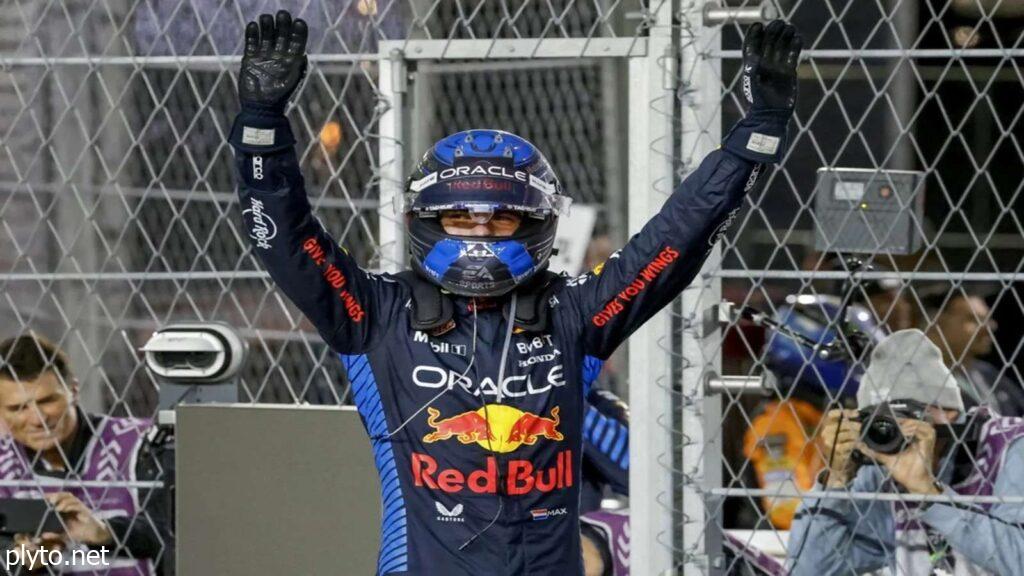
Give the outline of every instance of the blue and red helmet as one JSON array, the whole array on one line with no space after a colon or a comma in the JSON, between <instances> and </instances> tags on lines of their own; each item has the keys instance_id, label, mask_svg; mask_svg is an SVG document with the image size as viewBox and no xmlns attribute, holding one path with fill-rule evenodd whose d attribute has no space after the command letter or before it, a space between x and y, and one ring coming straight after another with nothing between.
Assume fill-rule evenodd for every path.
<instances>
[{"instance_id":1,"label":"blue and red helmet","mask_svg":"<svg viewBox=\"0 0 1024 576\"><path fill-rule=\"evenodd\" d=\"M801 387L806 391L835 398L855 396L863 373L863 366L847 358L825 359L820 357L809 347L778 331L770 331L763 354L765 365L777 378L779 389L789 390L794 387ZM828 295L805 295L787 297L787 303L778 308L775 319L786 327L820 344L827 344L839 337L837 327L842 320L838 317L842 308L839 298ZM855 304L850 304L848 318L858 330L877 342L883 334L867 309Z\"/></svg>"},{"instance_id":2,"label":"blue and red helmet","mask_svg":"<svg viewBox=\"0 0 1024 576\"><path fill-rule=\"evenodd\" d=\"M566 212L571 201L563 192L559 181L547 160L533 144L521 137L500 130L476 129L461 132L445 137L430 148L411 175L406 186L405 208L412 265L422 275L452 293L467 296L499 296L507 293L547 267L554 243L558 215ZM520 225L511 236L468 237L448 234L441 225L440 216L444 210L467 210L475 214L514 211L522 217Z\"/></svg>"}]
</instances>

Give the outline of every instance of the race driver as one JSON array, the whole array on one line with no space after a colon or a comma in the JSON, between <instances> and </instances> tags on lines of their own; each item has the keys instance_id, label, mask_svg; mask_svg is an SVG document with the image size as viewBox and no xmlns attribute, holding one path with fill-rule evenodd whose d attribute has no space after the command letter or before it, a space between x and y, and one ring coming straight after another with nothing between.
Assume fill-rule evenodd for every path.
<instances>
[{"instance_id":1,"label":"race driver","mask_svg":"<svg viewBox=\"0 0 1024 576\"><path fill-rule=\"evenodd\" d=\"M247 24L239 82L240 110L229 139L235 149L244 224L254 250L278 286L309 318L327 343L340 354L375 453L382 493L382 522L377 574L512 575L582 575L578 506L584 411L584 356L606 359L626 338L688 285L745 197L787 150L787 127L796 98L796 67L802 43L794 28L780 21L750 28L743 49L743 91L750 111L672 194L657 215L600 269L571 280L546 272L558 219L569 203L553 168L530 142L514 134L493 130L469 130L448 136L429 148L408 179L404 210L412 270L394 275L365 272L312 215L294 148L295 141L284 112L306 69L307 24L283 11Z\"/></svg>"}]
</instances>

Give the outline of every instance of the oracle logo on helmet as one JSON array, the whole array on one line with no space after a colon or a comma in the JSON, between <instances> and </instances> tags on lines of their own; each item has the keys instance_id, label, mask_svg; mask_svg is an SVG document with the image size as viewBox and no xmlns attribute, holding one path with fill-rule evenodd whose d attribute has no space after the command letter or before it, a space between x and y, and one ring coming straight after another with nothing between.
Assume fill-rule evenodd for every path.
<instances>
[{"instance_id":1,"label":"oracle logo on helmet","mask_svg":"<svg viewBox=\"0 0 1024 576\"><path fill-rule=\"evenodd\" d=\"M524 183L528 181L528 173L518 170L510 170L503 166L491 165L477 165L473 166L460 166L443 169L437 174L441 181L457 178L472 176L491 176L517 180Z\"/></svg>"},{"instance_id":2,"label":"oracle logo on helmet","mask_svg":"<svg viewBox=\"0 0 1024 576\"><path fill-rule=\"evenodd\" d=\"M408 244L413 267L427 279L456 295L478 297L497 297L505 295L544 268L550 256L560 213L564 214L571 201L568 196L564 195L551 167L533 144L519 136L498 130L475 129L446 136L434 144L414 171L406 185ZM502 235L500 242L492 238L474 240L448 232L440 222L439 213L447 210L508 211L527 213L535 217L523 219L512 234Z\"/></svg>"}]
</instances>

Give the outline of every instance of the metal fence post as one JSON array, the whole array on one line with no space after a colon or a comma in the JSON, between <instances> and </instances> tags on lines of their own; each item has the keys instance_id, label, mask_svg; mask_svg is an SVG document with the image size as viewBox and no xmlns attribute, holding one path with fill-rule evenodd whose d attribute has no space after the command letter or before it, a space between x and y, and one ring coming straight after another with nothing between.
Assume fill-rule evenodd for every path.
<instances>
[{"instance_id":1,"label":"metal fence post","mask_svg":"<svg viewBox=\"0 0 1024 576\"><path fill-rule=\"evenodd\" d=\"M381 42L381 57L379 61L379 83L380 99L377 105L387 107L380 118L379 127L380 206L378 218L378 234L381 271L396 272L402 269L405 258L405 242L399 206L404 189L404 181L406 176L405 157L405 95L407 84L407 68L402 51L391 43Z\"/></svg>"},{"instance_id":2,"label":"metal fence post","mask_svg":"<svg viewBox=\"0 0 1024 576\"><path fill-rule=\"evenodd\" d=\"M670 316L667 310L656 315L629 339L629 395L631 406L630 467L631 573L653 575L670 572L672 565L672 447L671 374L668 349ZM672 37L672 3L666 1L653 6L646 15L650 23L647 55L629 58L629 181L628 226L631 235L637 233L662 204L673 187L673 171L674 55Z\"/></svg>"},{"instance_id":3,"label":"metal fence post","mask_svg":"<svg viewBox=\"0 0 1024 576\"><path fill-rule=\"evenodd\" d=\"M721 523L714 518L714 504L704 500L705 488L718 488L721 484L721 445L720 441L721 399L716 395L704 396L702 385L707 369L721 374L720 338L712 336L702 340L697 330L704 310L721 299L721 279L704 275L721 267L722 250L720 243L714 247L697 279L681 295L681 410L679 427L681 431L682 513L682 562L684 574L717 574L714 559L721 549ZM703 8L699 2L688 2L680 9L680 148L681 170L685 175L696 169L703 158L717 146L721 138L721 72L720 60L707 58L706 51L719 48L721 36L718 30L705 27L703 23Z\"/></svg>"},{"instance_id":4,"label":"metal fence post","mask_svg":"<svg viewBox=\"0 0 1024 576\"><path fill-rule=\"evenodd\" d=\"M779 11L807 40L788 157L747 201L729 241L714 250L697 281L628 343L632 409L632 572L643 576L720 574L723 537L738 551L784 556L786 543L782 530L798 500L822 496L809 485L819 464L809 460L798 475L764 465L774 427L800 400L788 387L769 389L764 397L742 396L774 370L790 380L816 372L813 353L801 365L768 369L774 330L736 317L718 317L724 328L701 338L693 324L720 295L778 319L799 303L835 296L850 273L814 245L821 223L814 172L819 166L926 171L925 215L912 217L928 246L915 255L871 251L876 270L857 273L862 310L880 331L919 327L935 340L959 380L972 381L971 361L988 361L1001 379L1020 381L1024 231L1017 208L1024 197L1020 129L1021 57L1009 1L982 11L971 0L850 2L846 3L744 0L595 0L591 2L398 2L348 2L350 10L299 9L309 24L311 73L290 112L300 160L317 216L345 247L374 270L398 271L407 261L400 199L411 163L439 134L488 124L521 131L543 147L576 200L607 205L602 217L618 243L640 230L679 181L720 141L722 125L742 113L740 27ZM253 3L113 0L78 2L17 1L0 16L0 145L0 339L35 330L66 348L82 387L81 405L93 413L154 415L157 387L136 351L152 330L170 321L219 320L238 326L253 351L242 381L248 401L337 403L351 396L335 354L298 317L257 260L241 217L228 132L236 112L241 30L261 9ZM957 349L940 318L976 295L985 297L992 313L975 313L974 341L993 340L987 358L974 359ZM829 496L884 503L915 500L911 494L854 492ZM703 390L711 372L746 383L713 397ZM1016 496L945 496L946 502L1021 504ZM812 416L791 418L792 430L813 430Z\"/></svg>"}]
</instances>

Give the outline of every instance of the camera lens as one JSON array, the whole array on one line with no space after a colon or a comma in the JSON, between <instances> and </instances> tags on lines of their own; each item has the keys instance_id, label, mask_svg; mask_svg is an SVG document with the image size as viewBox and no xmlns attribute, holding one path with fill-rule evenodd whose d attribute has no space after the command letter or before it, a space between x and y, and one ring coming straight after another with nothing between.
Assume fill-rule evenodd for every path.
<instances>
[{"instance_id":1,"label":"camera lens","mask_svg":"<svg viewBox=\"0 0 1024 576\"><path fill-rule=\"evenodd\" d=\"M899 453L905 441L898 424L893 418L883 415L876 415L868 424L864 437L864 442L868 447L877 452L887 454Z\"/></svg>"},{"instance_id":2,"label":"camera lens","mask_svg":"<svg viewBox=\"0 0 1024 576\"><path fill-rule=\"evenodd\" d=\"M167 368L180 369L206 369L212 367L217 360L217 355L206 352L156 352L155 357L156 361L161 365Z\"/></svg>"}]
</instances>

